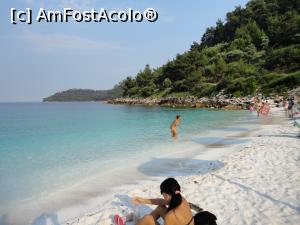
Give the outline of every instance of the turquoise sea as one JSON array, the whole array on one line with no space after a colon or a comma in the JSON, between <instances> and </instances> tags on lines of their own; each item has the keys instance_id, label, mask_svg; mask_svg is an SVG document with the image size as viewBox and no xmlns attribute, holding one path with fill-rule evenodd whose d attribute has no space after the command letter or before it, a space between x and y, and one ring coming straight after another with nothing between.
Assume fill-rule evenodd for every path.
<instances>
[{"instance_id":1,"label":"turquoise sea","mask_svg":"<svg viewBox=\"0 0 300 225\"><path fill-rule=\"evenodd\" d=\"M257 119L247 111L226 111L202 109L187 109L117 105L112 105L96 102L81 103L76 102L72 103L0 103L0 215L6 213L6 208L13 207L21 202L37 201L40 197L60 191L92 179L89 185L97 183L103 186L97 186L98 195L105 190L106 186L111 186L122 180L129 183L134 181L134 177L122 176L122 172L128 175L127 167L151 160L154 157L158 158L165 154L182 153L186 151L202 151L205 144L212 143L220 138L220 134L247 130L248 124ZM182 121L178 129L178 137L175 141L170 134L170 125L177 114L181 115ZM117 177L106 175L119 168Z\"/></svg>"}]
</instances>

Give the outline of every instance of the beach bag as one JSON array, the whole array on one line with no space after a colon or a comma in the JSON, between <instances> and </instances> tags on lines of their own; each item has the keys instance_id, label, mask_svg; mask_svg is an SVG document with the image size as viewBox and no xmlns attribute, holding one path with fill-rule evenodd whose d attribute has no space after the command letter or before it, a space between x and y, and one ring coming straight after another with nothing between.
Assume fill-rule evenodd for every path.
<instances>
[{"instance_id":1,"label":"beach bag","mask_svg":"<svg viewBox=\"0 0 300 225\"><path fill-rule=\"evenodd\" d=\"M217 225L216 221L217 219L217 217L213 214L207 211L200 211L202 212L198 212L194 217L194 224L197 225Z\"/></svg>"}]
</instances>

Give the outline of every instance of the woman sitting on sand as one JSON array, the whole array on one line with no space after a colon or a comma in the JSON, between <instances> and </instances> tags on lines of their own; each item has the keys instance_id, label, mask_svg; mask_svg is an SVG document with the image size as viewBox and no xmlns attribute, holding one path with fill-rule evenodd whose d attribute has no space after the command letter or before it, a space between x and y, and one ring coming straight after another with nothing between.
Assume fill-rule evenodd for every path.
<instances>
[{"instance_id":1,"label":"woman sitting on sand","mask_svg":"<svg viewBox=\"0 0 300 225\"><path fill-rule=\"evenodd\" d=\"M155 225L160 224L156 221L161 217L164 221L164 225L194 225L194 220L190 206L186 199L181 195L181 191L180 186L177 181L173 178L168 178L160 184L160 189L162 196L163 194L163 199L146 199L138 197L132 197L132 204L146 204L159 205L156 209L149 214L145 216L137 222L137 225Z\"/></svg>"}]
</instances>

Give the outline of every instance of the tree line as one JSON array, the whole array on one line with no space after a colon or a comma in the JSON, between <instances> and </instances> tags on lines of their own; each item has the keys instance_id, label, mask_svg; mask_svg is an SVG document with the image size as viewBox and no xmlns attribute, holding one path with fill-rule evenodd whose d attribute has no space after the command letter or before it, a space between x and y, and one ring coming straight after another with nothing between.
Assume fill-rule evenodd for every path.
<instances>
[{"instance_id":1,"label":"tree line","mask_svg":"<svg viewBox=\"0 0 300 225\"><path fill-rule=\"evenodd\" d=\"M122 89L122 95L130 97L158 97L170 95L194 95L198 97L215 95L222 90L227 94L235 96L246 96L260 92L268 95L285 93L289 90L300 85L300 1L296 0L252 0L247 3L245 8L238 6L234 11L227 13L225 21L218 20L215 26L207 28L200 41L192 43L189 50L177 56L158 68L152 68L148 65L134 76L129 76L118 84Z\"/></svg>"}]
</instances>

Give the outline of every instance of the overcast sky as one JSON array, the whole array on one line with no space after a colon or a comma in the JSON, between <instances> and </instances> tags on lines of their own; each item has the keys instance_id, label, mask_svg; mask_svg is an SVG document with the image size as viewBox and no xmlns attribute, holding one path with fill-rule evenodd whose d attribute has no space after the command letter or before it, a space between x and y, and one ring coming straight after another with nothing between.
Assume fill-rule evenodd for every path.
<instances>
[{"instance_id":1,"label":"overcast sky","mask_svg":"<svg viewBox=\"0 0 300 225\"><path fill-rule=\"evenodd\" d=\"M0 60L0 102L31 101L40 101L44 98L56 92L72 88L109 89L127 76L133 76L147 64L154 68L162 65L175 57L177 53L182 53L188 49L194 40L199 42L207 27L214 26L218 18L224 20L227 12L234 10L235 6L245 6L247 0L197 0L181 1L167 0L161 1L147 0L141 1L117 0L113 1L95 0L2 0L0 4L0 47L1 51ZM81 11L94 9L99 10L104 7L108 12L112 10L121 11L128 11L128 7L134 10L143 11L147 8L154 8L158 14L157 22L109 23L105 22L99 23L78 23L74 22L62 23L39 23L35 21L30 25L22 22L14 25L10 22L11 18L11 7L19 10L32 9L34 20L40 8L47 10L61 10L66 7Z\"/></svg>"}]
</instances>

